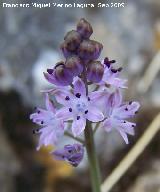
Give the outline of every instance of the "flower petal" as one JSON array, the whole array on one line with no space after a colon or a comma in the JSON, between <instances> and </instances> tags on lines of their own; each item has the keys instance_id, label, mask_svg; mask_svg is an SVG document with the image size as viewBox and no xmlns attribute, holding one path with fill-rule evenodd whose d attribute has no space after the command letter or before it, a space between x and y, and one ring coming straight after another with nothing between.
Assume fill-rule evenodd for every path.
<instances>
[{"instance_id":1,"label":"flower petal","mask_svg":"<svg viewBox=\"0 0 160 192\"><path fill-rule=\"evenodd\" d=\"M76 118L73 120L72 127L72 132L75 137L81 134L85 128L86 124L86 119L82 117L78 120Z\"/></svg>"},{"instance_id":2,"label":"flower petal","mask_svg":"<svg viewBox=\"0 0 160 192\"><path fill-rule=\"evenodd\" d=\"M122 95L119 90L118 88L117 90L108 97L107 102L108 103L106 103L108 108L114 108L120 106L122 102Z\"/></svg>"},{"instance_id":3,"label":"flower petal","mask_svg":"<svg viewBox=\"0 0 160 192\"><path fill-rule=\"evenodd\" d=\"M52 75L48 73L44 73L46 72L43 73L46 80L51 83L58 86L62 86L57 80L54 76L55 75Z\"/></svg>"},{"instance_id":4,"label":"flower petal","mask_svg":"<svg viewBox=\"0 0 160 192\"><path fill-rule=\"evenodd\" d=\"M120 130L119 129L120 134L124 140L126 144L129 144L128 138L126 133L124 131Z\"/></svg>"},{"instance_id":5,"label":"flower petal","mask_svg":"<svg viewBox=\"0 0 160 192\"><path fill-rule=\"evenodd\" d=\"M54 106L50 99L49 100L49 96L47 92L45 95L46 95L46 109L53 112L54 114L55 112L56 111Z\"/></svg>"},{"instance_id":6,"label":"flower petal","mask_svg":"<svg viewBox=\"0 0 160 192\"><path fill-rule=\"evenodd\" d=\"M77 77L78 78L74 78L74 83L73 81L74 89L74 94L77 95L75 94L79 93L84 96L86 96L86 90L84 82L79 78Z\"/></svg>"},{"instance_id":7,"label":"flower petal","mask_svg":"<svg viewBox=\"0 0 160 192\"><path fill-rule=\"evenodd\" d=\"M107 83L113 85L118 88L127 88L126 84L127 80L126 79L114 78L116 77L108 79Z\"/></svg>"},{"instance_id":8,"label":"flower petal","mask_svg":"<svg viewBox=\"0 0 160 192\"><path fill-rule=\"evenodd\" d=\"M60 119L67 120L68 120L72 118L73 116L72 112L70 112L68 107L64 107L60 109L56 112L55 118L56 117Z\"/></svg>"},{"instance_id":9,"label":"flower petal","mask_svg":"<svg viewBox=\"0 0 160 192\"><path fill-rule=\"evenodd\" d=\"M102 112L95 107L91 106L89 106L88 110L88 114L87 112L86 117L89 121L96 122L102 121L104 118L104 116Z\"/></svg>"},{"instance_id":10,"label":"flower petal","mask_svg":"<svg viewBox=\"0 0 160 192\"><path fill-rule=\"evenodd\" d=\"M109 96L109 93L105 90L101 90L103 91L96 91L90 92L88 96L90 99L90 100L94 102L99 100L103 98L106 99L107 96Z\"/></svg>"},{"instance_id":11,"label":"flower petal","mask_svg":"<svg viewBox=\"0 0 160 192\"><path fill-rule=\"evenodd\" d=\"M140 106L139 102L130 102L132 103L125 104L119 107L114 109L113 111L113 115L117 116L118 118L123 119L129 118L134 116L138 110Z\"/></svg>"},{"instance_id":12,"label":"flower petal","mask_svg":"<svg viewBox=\"0 0 160 192\"><path fill-rule=\"evenodd\" d=\"M58 89L54 91L53 94L56 98L57 102L63 105L70 105L70 100L74 99L73 98L73 95L67 90L66 89L62 90L63 89ZM68 96L69 100L66 99Z\"/></svg>"},{"instance_id":13,"label":"flower petal","mask_svg":"<svg viewBox=\"0 0 160 192\"><path fill-rule=\"evenodd\" d=\"M105 131L110 132L113 128L112 124L112 120L110 119L111 118L107 119L103 122L102 127L103 127Z\"/></svg>"}]
</instances>

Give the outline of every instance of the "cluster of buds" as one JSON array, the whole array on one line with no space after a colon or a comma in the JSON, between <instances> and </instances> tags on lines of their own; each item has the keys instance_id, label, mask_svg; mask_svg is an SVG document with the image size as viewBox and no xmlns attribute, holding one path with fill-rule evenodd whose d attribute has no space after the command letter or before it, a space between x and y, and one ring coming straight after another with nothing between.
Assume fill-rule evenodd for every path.
<instances>
[{"instance_id":1,"label":"cluster of buds","mask_svg":"<svg viewBox=\"0 0 160 192\"><path fill-rule=\"evenodd\" d=\"M100 121L100 126L107 132L113 129L117 129L127 144L128 140L127 134L133 135L134 131L135 123L125 120L132 117L137 113L140 106L138 102L123 102L120 88L126 88L126 80L118 78L122 68L115 68L114 66L115 60L109 60L107 57L101 61L98 60L103 47L101 43L91 40L90 37L92 35L93 31L92 27L89 22L84 19L80 19L75 30L69 32L64 36L64 41L61 45L61 50L65 58L65 61L61 61L56 64L54 68L48 69L44 74L45 78L51 83L55 85L55 87L49 91L45 91L46 99L46 109L36 108L36 112L30 115L30 120L42 127L33 132L40 134L38 149L43 145L56 145L60 137L70 130L69 135L74 134L70 137L73 137L78 141L77 136L81 135L85 129L87 121L96 123ZM63 149L59 149L52 152L56 159L64 160L70 163L71 165L76 166L81 162L84 152L84 145L76 143L72 145L66 145ZM61 108L56 108L54 104L50 99L51 95L55 97L56 101L61 104ZM96 90L90 92L88 88L91 84L96 84ZM107 91L111 86L115 88L114 91ZM67 130L68 125L71 125L71 129ZM103 103L102 107L99 102Z\"/></svg>"},{"instance_id":2,"label":"cluster of buds","mask_svg":"<svg viewBox=\"0 0 160 192\"><path fill-rule=\"evenodd\" d=\"M59 62L55 65L54 69L49 69L48 68L47 73L43 73L48 81L59 86L60 85L64 86L69 85L72 83L74 77L80 75L83 71L84 67L88 68L87 69L87 74L88 80L98 83L102 78L104 71L104 67L101 63L100 61L97 61L103 48L102 44L96 41L90 39L91 34L92 36L93 31L92 27L89 22L88 22L84 19L80 19L80 21L78 22L76 30L72 30L67 33L64 38L64 42L61 44L60 48L65 58L65 62Z\"/></svg>"}]
</instances>

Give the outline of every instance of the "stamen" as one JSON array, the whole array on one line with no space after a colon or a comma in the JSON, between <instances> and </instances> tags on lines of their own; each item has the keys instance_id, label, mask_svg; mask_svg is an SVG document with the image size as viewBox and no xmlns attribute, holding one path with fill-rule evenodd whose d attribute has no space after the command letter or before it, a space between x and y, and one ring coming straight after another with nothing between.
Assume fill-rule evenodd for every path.
<instances>
[{"instance_id":1,"label":"stamen","mask_svg":"<svg viewBox=\"0 0 160 192\"><path fill-rule=\"evenodd\" d=\"M39 115L40 111L40 110L38 110L37 112Z\"/></svg>"},{"instance_id":2,"label":"stamen","mask_svg":"<svg viewBox=\"0 0 160 192\"><path fill-rule=\"evenodd\" d=\"M125 110L128 111L128 108L126 106Z\"/></svg>"},{"instance_id":3,"label":"stamen","mask_svg":"<svg viewBox=\"0 0 160 192\"><path fill-rule=\"evenodd\" d=\"M69 108L69 112L72 112L72 108Z\"/></svg>"},{"instance_id":4,"label":"stamen","mask_svg":"<svg viewBox=\"0 0 160 192\"><path fill-rule=\"evenodd\" d=\"M82 97L81 96L81 94L80 93L76 93L75 97L76 96L78 98Z\"/></svg>"},{"instance_id":5,"label":"stamen","mask_svg":"<svg viewBox=\"0 0 160 192\"><path fill-rule=\"evenodd\" d=\"M123 122L126 123L126 121Z\"/></svg>"},{"instance_id":6,"label":"stamen","mask_svg":"<svg viewBox=\"0 0 160 192\"><path fill-rule=\"evenodd\" d=\"M135 127L134 123L133 125L132 123L132 127Z\"/></svg>"},{"instance_id":7,"label":"stamen","mask_svg":"<svg viewBox=\"0 0 160 192\"><path fill-rule=\"evenodd\" d=\"M69 96L66 96L65 100L70 100Z\"/></svg>"},{"instance_id":8,"label":"stamen","mask_svg":"<svg viewBox=\"0 0 160 192\"><path fill-rule=\"evenodd\" d=\"M77 116L77 120L81 119L80 118L80 116Z\"/></svg>"},{"instance_id":9,"label":"stamen","mask_svg":"<svg viewBox=\"0 0 160 192\"><path fill-rule=\"evenodd\" d=\"M139 112L137 111L134 113L137 114Z\"/></svg>"},{"instance_id":10,"label":"stamen","mask_svg":"<svg viewBox=\"0 0 160 192\"><path fill-rule=\"evenodd\" d=\"M132 103L132 101L130 101L129 104L130 106Z\"/></svg>"},{"instance_id":11,"label":"stamen","mask_svg":"<svg viewBox=\"0 0 160 192\"><path fill-rule=\"evenodd\" d=\"M86 115L88 112L88 110L86 110L85 113Z\"/></svg>"},{"instance_id":12,"label":"stamen","mask_svg":"<svg viewBox=\"0 0 160 192\"><path fill-rule=\"evenodd\" d=\"M41 120L41 124L44 124L43 120L42 122Z\"/></svg>"},{"instance_id":13,"label":"stamen","mask_svg":"<svg viewBox=\"0 0 160 192\"><path fill-rule=\"evenodd\" d=\"M90 101L90 97L88 97L88 101Z\"/></svg>"}]
</instances>

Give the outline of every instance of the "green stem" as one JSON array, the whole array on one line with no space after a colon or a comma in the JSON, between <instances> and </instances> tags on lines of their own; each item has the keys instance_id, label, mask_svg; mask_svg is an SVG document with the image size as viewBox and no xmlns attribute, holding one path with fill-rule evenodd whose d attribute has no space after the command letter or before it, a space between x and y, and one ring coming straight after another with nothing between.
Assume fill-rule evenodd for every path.
<instances>
[{"instance_id":1,"label":"green stem","mask_svg":"<svg viewBox=\"0 0 160 192\"><path fill-rule=\"evenodd\" d=\"M90 173L91 177L92 188L93 192L101 192L100 187L100 173L98 163L97 157L95 149L93 134L93 131L91 125L89 121L88 120L86 126L85 130L85 134L86 148L88 157Z\"/></svg>"},{"instance_id":2,"label":"green stem","mask_svg":"<svg viewBox=\"0 0 160 192\"><path fill-rule=\"evenodd\" d=\"M90 122L87 119L86 123L86 127L84 132L85 136L85 141L87 153L89 164L90 173L91 179L92 188L93 192L101 192L100 185L101 184L100 179L100 175L99 166L96 153L94 142L94 133ZM88 95L88 88L86 76L86 69L84 66L83 76L84 77L82 77L86 87L86 95Z\"/></svg>"},{"instance_id":3,"label":"green stem","mask_svg":"<svg viewBox=\"0 0 160 192\"><path fill-rule=\"evenodd\" d=\"M67 132L66 132L63 134L79 142L84 145L85 145L85 143L82 139L78 137L74 137L71 133Z\"/></svg>"}]
</instances>

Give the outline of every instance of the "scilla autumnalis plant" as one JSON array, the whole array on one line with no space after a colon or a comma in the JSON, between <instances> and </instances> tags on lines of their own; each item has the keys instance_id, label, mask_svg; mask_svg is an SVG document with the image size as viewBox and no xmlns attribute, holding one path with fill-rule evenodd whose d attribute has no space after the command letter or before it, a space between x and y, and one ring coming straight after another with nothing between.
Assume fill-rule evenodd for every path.
<instances>
[{"instance_id":1,"label":"scilla autumnalis plant","mask_svg":"<svg viewBox=\"0 0 160 192\"><path fill-rule=\"evenodd\" d=\"M107 57L100 61L98 59L103 48L102 44L96 41L89 39L93 32L92 27L89 22L82 18L79 21L75 30L71 30L65 35L64 40L60 47L66 61L60 61L52 69L47 69L44 75L47 81L54 85L53 89L44 91L46 107L45 109L40 108L36 108L35 113L31 114L30 119L41 127L32 132L39 134L39 143L37 149L39 150L41 146L56 145L64 134L75 139L76 143L66 145L62 148L52 151L51 154L55 159L65 161L75 167L82 161L85 149L86 149L88 157L91 178L92 188L93 192L100 192L100 173L95 148L94 135L96 132L97 128L102 129L108 133L114 129L118 131L126 143L128 144L128 139L127 135L134 135L134 128L136 124L129 121L126 119L133 117L137 112L141 104L135 101L123 102L121 91L120 89L126 88L126 80L120 78L119 76L122 68L117 68L114 66L115 60L109 60ZM53 95L61 107L58 109L50 98ZM89 92L89 86L95 87L95 90ZM79 138L80 135L84 135L84 139ZM93 123L95 127L93 130Z\"/></svg>"}]
</instances>

